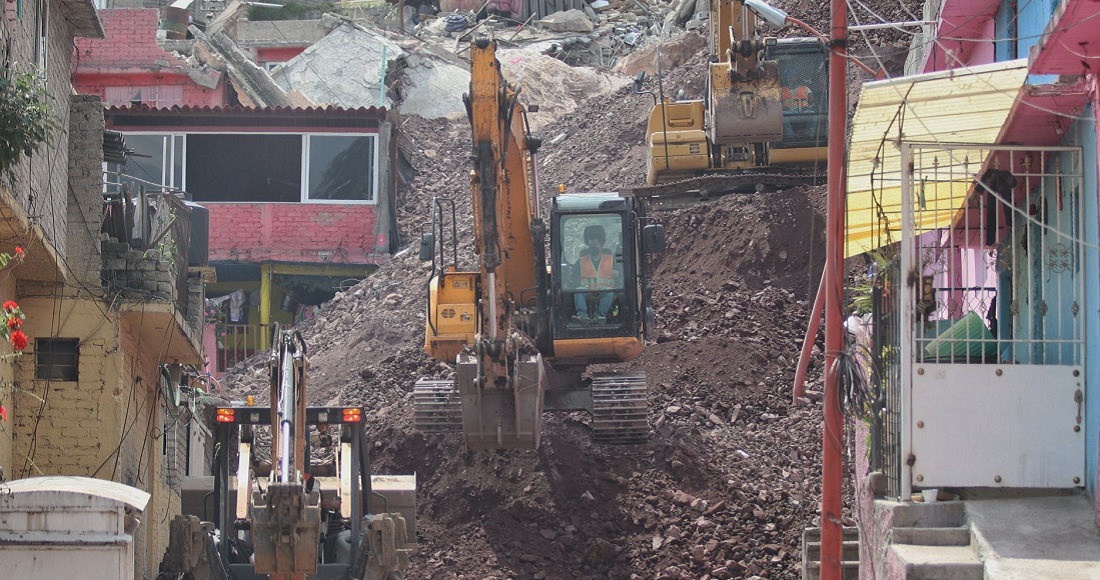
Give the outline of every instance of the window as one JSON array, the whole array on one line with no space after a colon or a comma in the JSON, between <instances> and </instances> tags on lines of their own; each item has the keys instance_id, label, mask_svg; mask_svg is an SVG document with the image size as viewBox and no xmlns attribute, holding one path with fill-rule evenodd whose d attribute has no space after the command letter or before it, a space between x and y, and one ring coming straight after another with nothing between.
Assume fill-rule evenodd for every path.
<instances>
[{"instance_id":1,"label":"window","mask_svg":"<svg viewBox=\"0 0 1100 580\"><path fill-rule=\"evenodd\" d=\"M561 217L561 226L560 254L563 265L562 286L563 310L567 315L567 325L573 328L591 325L619 325L625 320L620 314L620 306L625 305L622 244L622 221L618 214L590 214Z\"/></svg>"},{"instance_id":2,"label":"window","mask_svg":"<svg viewBox=\"0 0 1100 580\"><path fill-rule=\"evenodd\" d=\"M378 155L377 136L373 134L300 134L245 133L235 134L201 133L186 134L126 133L124 137L127 147L135 152L124 168L108 165L108 172L126 173L134 183L149 182L185 190L198 202L225 202L330 203L351 204L376 202ZM109 177L109 183L125 182L127 177ZM120 91L116 98L125 98Z\"/></svg>"},{"instance_id":3,"label":"window","mask_svg":"<svg viewBox=\"0 0 1100 580\"><path fill-rule=\"evenodd\" d=\"M307 201L373 201L374 168L376 164L375 151L375 141L373 136L327 136L313 135L308 137L308 151L307 162L309 179L307 185Z\"/></svg>"},{"instance_id":4,"label":"window","mask_svg":"<svg viewBox=\"0 0 1100 580\"><path fill-rule=\"evenodd\" d=\"M301 202L301 169L303 140L301 135L239 134L188 134L187 141L189 153L186 168L186 188L196 202Z\"/></svg>"},{"instance_id":5,"label":"window","mask_svg":"<svg viewBox=\"0 0 1100 580\"><path fill-rule=\"evenodd\" d=\"M127 150L133 151L124 166L116 164L107 164L106 184L109 192L117 190L122 183L130 182L134 192L142 185L147 189L155 188L157 184L172 188L182 188L184 135L167 134L125 134L124 139Z\"/></svg>"},{"instance_id":6,"label":"window","mask_svg":"<svg viewBox=\"0 0 1100 580\"><path fill-rule=\"evenodd\" d=\"M44 380L77 381L79 376L79 339L37 339L35 348L36 360L36 379Z\"/></svg>"}]
</instances>

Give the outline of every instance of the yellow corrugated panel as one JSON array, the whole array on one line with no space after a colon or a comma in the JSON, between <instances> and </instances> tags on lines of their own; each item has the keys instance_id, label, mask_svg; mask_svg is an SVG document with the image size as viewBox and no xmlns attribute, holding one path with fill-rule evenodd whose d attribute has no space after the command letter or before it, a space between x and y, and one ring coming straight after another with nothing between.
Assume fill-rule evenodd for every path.
<instances>
[{"instance_id":1,"label":"yellow corrugated panel","mask_svg":"<svg viewBox=\"0 0 1100 580\"><path fill-rule=\"evenodd\" d=\"M899 240L901 232L900 179L900 142L995 144L1028 74L1026 58L987 65L866 83L860 96L849 143L848 162L846 256L853 256ZM959 166L960 179L935 196L935 207L921 210L921 229L937 228L949 224L972 182L963 167L972 169L981 163L981 159L969 159L970 164L961 162L967 153L955 151L953 162L949 156L940 156L941 162Z\"/></svg>"}]
</instances>

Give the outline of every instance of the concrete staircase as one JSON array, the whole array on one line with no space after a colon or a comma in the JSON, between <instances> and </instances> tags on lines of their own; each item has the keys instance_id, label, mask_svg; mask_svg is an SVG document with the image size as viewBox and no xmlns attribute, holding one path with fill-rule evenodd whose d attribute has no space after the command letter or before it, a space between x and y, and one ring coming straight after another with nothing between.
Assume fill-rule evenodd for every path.
<instances>
[{"instance_id":1,"label":"concrete staircase","mask_svg":"<svg viewBox=\"0 0 1100 580\"><path fill-rule=\"evenodd\" d=\"M966 511L963 502L941 502L930 504L916 503L897 506L893 511L892 539L887 558L888 577L912 580L984 580L984 566L971 539L971 532L966 520Z\"/></svg>"},{"instance_id":2,"label":"concrete staircase","mask_svg":"<svg viewBox=\"0 0 1100 580\"><path fill-rule=\"evenodd\" d=\"M808 528L804 530L802 542L802 580L820 580L821 541L821 528ZM859 580L859 535L858 528L846 526L843 530L842 543L842 580Z\"/></svg>"}]
</instances>

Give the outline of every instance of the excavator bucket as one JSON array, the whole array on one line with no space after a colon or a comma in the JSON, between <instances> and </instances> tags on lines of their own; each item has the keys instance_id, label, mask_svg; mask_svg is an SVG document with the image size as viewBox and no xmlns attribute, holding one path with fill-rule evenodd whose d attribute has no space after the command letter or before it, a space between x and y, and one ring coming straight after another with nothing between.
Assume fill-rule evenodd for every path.
<instances>
[{"instance_id":1,"label":"excavator bucket","mask_svg":"<svg viewBox=\"0 0 1100 580\"><path fill-rule=\"evenodd\" d=\"M467 447L472 450L493 449L537 449L540 442L544 390L547 377L541 356L520 354L514 365L513 384L508 388L480 387L476 381L478 367L477 356L463 353L457 358L456 379L461 400L463 429Z\"/></svg>"},{"instance_id":2,"label":"excavator bucket","mask_svg":"<svg viewBox=\"0 0 1100 580\"><path fill-rule=\"evenodd\" d=\"M709 130L712 143L720 145L744 143L773 142L781 140L783 136L783 114L778 63L774 61L760 61L754 78L734 83L731 79L727 63L712 63L710 67L711 97L708 107Z\"/></svg>"},{"instance_id":3,"label":"excavator bucket","mask_svg":"<svg viewBox=\"0 0 1100 580\"><path fill-rule=\"evenodd\" d=\"M255 551L255 569L257 573L276 575L311 573L317 571L321 515L319 495L316 491L306 494L301 484L272 482L264 494L256 490L253 495L252 515L253 547Z\"/></svg>"}]
</instances>

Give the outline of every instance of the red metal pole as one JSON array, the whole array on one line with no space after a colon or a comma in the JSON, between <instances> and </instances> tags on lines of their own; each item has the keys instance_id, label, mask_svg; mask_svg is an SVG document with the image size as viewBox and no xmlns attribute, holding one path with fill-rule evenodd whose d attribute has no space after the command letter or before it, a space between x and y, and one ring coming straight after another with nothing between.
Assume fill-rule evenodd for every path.
<instances>
[{"instance_id":1,"label":"red metal pole","mask_svg":"<svg viewBox=\"0 0 1100 580\"><path fill-rule=\"evenodd\" d=\"M804 394L804 383L811 357L812 349L820 324L821 316L824 305L824 291L826 279L824 271L819 285L808 323L803 345L798 364L794 384L792 405L796 406L800 404L799 400Z\"/></svg>"},{"instance_id":2,"label":"red metal pole","mask_svg":"<svg viewBox=\"0 0 1100 580\"><path fill-rule=\"evenodd\" d=\"M842 419L839 402L839 375L836 363L837 355L843 347L843 273L845 212L844 185L844 159L847 113L847 69L845 55L847 47L846 0L831 0L831 46L829 76L829 125L827 199L827 237L824 293L826 325L824 419L822 461L821 544L821 580L841 580L842 534L841 510L842 506Z\"/></svg>"}]
</instances>

